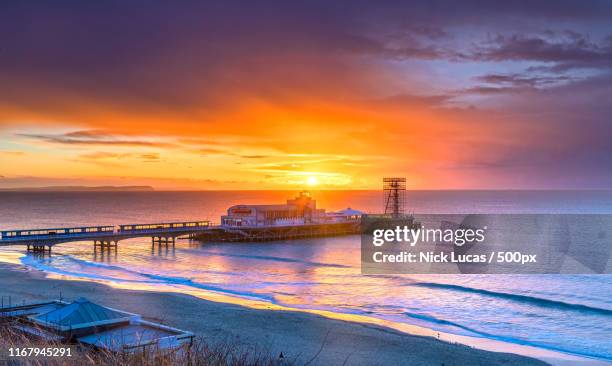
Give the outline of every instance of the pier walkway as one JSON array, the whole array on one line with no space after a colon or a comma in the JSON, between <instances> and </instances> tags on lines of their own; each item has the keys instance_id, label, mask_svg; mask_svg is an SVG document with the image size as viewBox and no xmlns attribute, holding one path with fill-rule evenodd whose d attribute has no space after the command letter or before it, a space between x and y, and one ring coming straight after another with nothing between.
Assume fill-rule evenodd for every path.
<instances>
[{"instance_id":1,"label":"pier walkway","mask_svg":"<svg viewBox=\"0 0 612 366\"><path fill-rule=\"evenodd\" d=\"M63 243L82 241L93 241L94 250L98 247L103 248L116 248L119 241L125 239L141 237L151 237L152 245L174 244L177 237L193 237L213 227L209 221L189 221L187 222L170 222L146 224L129 224L114 226L95 226L60 228L34 229L10 230L0 231L0 246L17 245L25 245L30 251L51 251L52 246Z\"/></svg>"}]
</instances>

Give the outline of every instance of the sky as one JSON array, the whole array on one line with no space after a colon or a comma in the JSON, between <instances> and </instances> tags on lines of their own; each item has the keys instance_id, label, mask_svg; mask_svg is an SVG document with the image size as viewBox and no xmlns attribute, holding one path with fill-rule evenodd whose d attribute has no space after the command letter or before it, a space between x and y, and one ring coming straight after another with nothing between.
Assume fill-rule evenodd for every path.
<instances>
[{"instance_id":1,"label":"sky","mask_svg":"<svg viewBox=\"0 0 612 366\"><path fill-rule=\"evenodd\" d=\"M379 189L384 176L405 176L410 189L595 189L612 188L612 2L608 1L216 1L10 1L4 1L0 13L0 188L69 185L150 185L158 189Z\"/></svg>"}]
</instances>

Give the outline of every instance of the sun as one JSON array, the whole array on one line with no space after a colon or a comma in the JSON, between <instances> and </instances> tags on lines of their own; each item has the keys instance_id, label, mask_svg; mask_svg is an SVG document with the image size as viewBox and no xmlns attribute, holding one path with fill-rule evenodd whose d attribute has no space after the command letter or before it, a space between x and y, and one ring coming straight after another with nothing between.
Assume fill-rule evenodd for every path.
<instances>
[{"instance_id":1,"label":"sun","mask_svg":"<svg viewBox=\"0 0 612 366\"><path fill-rule=\"evenodd\" d=\"M317 185L319 183L317 177L313 176L309 176L307 179L306 183L311 186Z\"/></svg>"}]
</instances>

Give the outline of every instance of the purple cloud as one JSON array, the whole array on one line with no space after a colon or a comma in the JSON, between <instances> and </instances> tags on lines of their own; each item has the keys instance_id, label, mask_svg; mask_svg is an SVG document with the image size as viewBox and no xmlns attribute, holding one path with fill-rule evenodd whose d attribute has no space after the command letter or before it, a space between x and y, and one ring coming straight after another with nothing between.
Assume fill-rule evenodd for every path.
<instances>
[{"instance_id":1,"label":"purple cloud","mask_svg":"<svg viewBox=\"0 0 612 366\"><path fill-rule=\"evenodd\" d=\"M559 34L554 32L547 32L547 36L539 35L538 36L517 34L509 36L499 35L492 40L483 45L478 46L473 53L463 56L469 60L484 61L530 61L552 63L555 70L565 70L577 68L612 68L612 45L607 42L597 43L589 40L587 36L571 31L564 31L562 39L550 37Z\"/></svg>"}]
</instances>

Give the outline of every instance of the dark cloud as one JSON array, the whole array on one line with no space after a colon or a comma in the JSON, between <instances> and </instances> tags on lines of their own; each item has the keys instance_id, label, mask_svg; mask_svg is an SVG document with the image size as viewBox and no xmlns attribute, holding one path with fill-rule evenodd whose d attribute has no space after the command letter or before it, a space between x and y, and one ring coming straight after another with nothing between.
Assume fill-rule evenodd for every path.
<instances>
[{"instance_id":1,"label":"dark cloud","mask_svg":"<svg viewBox=\"0 0 612 366\"><path fill-rule=\"evenodd\" d=\"M192 151L192 152L206 156L207 155L229 155L231 156L236 155L232 152L227 150L214 148L200 148Z\"/></svg>"},{"instance_id":2,"label":"dark cloud","mask_svg":"<svg viewBox=\"0 0 612 366\"><path fill-rule=\"evenodd\" d=\"M481 61L531 61L549 63L553 65L547 68L552 71L558 71L579 68L612 68L612 46L607 43L597 43L592 41L586 36L576 32L568 31L560 33L549 31L542 35L530 35L516 34L509 36L500 35L480 46L471 54L466 55L466 59Z\"/></svg>"},{"instance_id":3,"label":"dark cloud","mask_svg":"<svg viewBox=\"0 0 612 366\"><path fill-rule=\"evenodd\" d=\"M139 153L138 158L142 159L143 162L156 162L160 161L160 155L156 153L150 153L146 154L140 154Z\"/></svg>"},{"instance_id":4,"label":"dark cloud","mask_svg":"<svg viewBox=\"0 0 612 366\"><path fill-rule=\"evenodd\" d=\"M51 143L67 145L97 145L120 146L147 147L171 147L176 145L170 143L155 141L140 140L128 139L121 137L95 131L76 131L63 134L41 134L19 133L15 135Z\"/></svg>"},{"instance_id":5,"label":"dark cloud","mask_svg":"<svg viewBox=\"0 0 612 366\"><path fill-rule=\"evenodd\" d=\"M517 93L534 92L541 89L554 87L577 81L580 78L563 75L552 76L544 75L536 75L515 73L513 74L486 74L475 77L474 80L484 84L474 86L457 91L457 95L469 94L494 95L512 93Z\"/></svg>"},{"instance_id":6,"label":"dark cloud","mask_svg":"<svg viewBox=\"0 0 612 366\"><path fill-rule=\"evenodd\" d=\"M162 161L158 153L119 153L99 151L79 155L76 159L72 159L72 161L83 163L91 164L104 167L125 167L127 163L126 159L135 159L143 163L157 163Z\"/></svg>"},{"instance_id":7,"label":"dark cloud","mask_svg":"<svg viewBox=\"0 0 612 366\"><path fill-rule=\"evenodd\" d=\"M80 159L89 160L103 160L114 159L135 158L140 159L144 162L156 162L160 160L160 155L157 153L124 153L102 152L94 152L90 153L78 155Z\"/></svg>"},{"instance_id":8,"label":"dark cloud","mask_svg":"<svg viewBox=\"0 0 612 366\"><path fill-rule=\"evenodd\" d=\"M526 92L535 88L527 86L485 86L481 85L467 88L457 91L458 95L465 94L472 94L491 95L495 95L513 93L519 93Z\"/></svg>"},{"instance_id":9,"label":"dark cloud","mask_svg":"<svg viewBox=\"0 0 612 366\"><path fill-rule=\"evenodd\" d=\"M91 152L93 153L81 154L79 157L82 159L98 160L109 159L113 159L126 157L131 155L132 154L125 153L121 154L117 153L105 152Z\"/></svg>"},{"instance_id":10,"label":"dark cloud","mask_svg":"<svg viewBox=\"0 0 612 366\"><path fill-rule=\"evenodd\" d=\"M80 131L75 131L66 133L62 136L64 136L68 138L83 139L81 138L88 139L103 139L107 138L112 137L112 135L104 131L98 130L78 130Z\"/></svg>"},{"instance_id":11,"label":"dark cloud","mask_svg":"<svg viewBox=\"0 0 612 366\"><path fill-rule=\"evenodd\" d=\"M342 2L331 4L326 1L291 2L272 1L259 4L243 1L210 2L185 0L180 6L162 1L108 1L97 3L63 0L52 3L11 1L4 3L0 18L0 74L4 87L0 97L7 103L41 108L43 101L48 110L57 109L57 100L66 100L64 93L111 104L115 107L147 110L169 108L189 113L194 105L206 110L236 99L236 94L256 95L261 98L277 98L298 90L304 93L325 93L328 99L342 92L360 91L357 74L367 74L362 57L386 60L431 60L456 58L458 45L451 43L464 37L460 29L486 23L487 29L481 34L500 32L504 26L514 26L516 18L537 28L546 28L549 21L571 21L578 24L604 24L612 18L612 3L605 1L584 1L493 2L481 1ZM565 67L603 62L609 54L579 38L572 39L568 33L568 42L555 43L543 38L522 35L498 38L498 44L483 48L471 56L480 60L526 60L563 61ZM359 70L350 66L359 63Z\"/></svg>"},{"instance_id":12,"label":"dark cloud","mask_svg":"<svg viewBox=\"0 0 612 366\"><path fill-rule=\"evenodd\" d=\"M576 78L564 75L552 76L534 76L526 74L516 74L489 74L478 76L474 78L477 81L490 84L520 87L526 87L530 88L543 87L574 81Z\"/></svg>"},{"instance_id":13,"label":"dark cloud","mask_svg":"<svg viewBox=\"0 0 612 366\"><path fill-rule=\"evenodd\" d=\"M265 155L241 155L242 158L249 159L261 159L266 158L269 156Z\"/></svg>"}]
</instances>

